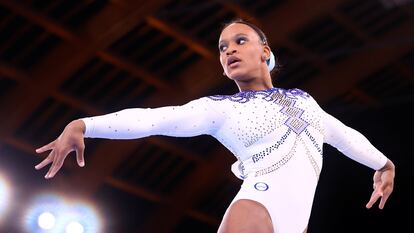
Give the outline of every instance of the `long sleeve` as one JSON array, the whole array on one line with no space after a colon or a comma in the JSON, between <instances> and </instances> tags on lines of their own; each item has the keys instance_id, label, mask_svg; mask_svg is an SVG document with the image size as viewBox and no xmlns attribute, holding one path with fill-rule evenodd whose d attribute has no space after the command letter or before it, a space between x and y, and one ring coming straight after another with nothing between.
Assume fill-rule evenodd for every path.
<instances>
[{"instance_id":1,"label":"long sleeve","mask_svg":"<svg viewBox=\"0 0 414 233\"><path fill-rule=\"evenodd\" d=\"M357 131L347 126L340 121L329 114L323 111L324 131L324 138L325 142L331 145L348 157L354 160L375 170L379 170L385 165L387 161L387 157L385 156L377 149L371 144L367 138Z\"/></svg>"},{"instance_id":2,"label":"long sleeve","mask_svg":"<svg viewBox=\"0 0 414 233\"><path fill-rule=\"evenodd\" d=\"M206 97L205 97L188 102L187 104L179 106L171 106L156 108L136 108L126 109L121 111L99 116L83 118L86 126L85 137L94 138L121 139L132 139L145 137L155 135L159 135L181 137L187 137L205 134L212 135L220 126L222 119L214 110L209 102L210 100Z\"/></svg>"}]
</instances>

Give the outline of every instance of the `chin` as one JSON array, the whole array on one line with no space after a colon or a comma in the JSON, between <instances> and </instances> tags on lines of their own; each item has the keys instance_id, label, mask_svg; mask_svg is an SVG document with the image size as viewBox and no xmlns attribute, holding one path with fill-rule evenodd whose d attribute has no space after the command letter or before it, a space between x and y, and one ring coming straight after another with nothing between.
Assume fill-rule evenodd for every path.
<instances>
[{"instance_id":1,"label":"chin","mask_svg":"<svg viewBox=\"0 0 414 233\"><path fill-rule=\"evenodd\" d=\"M248 75L246 74L248 73L242 72L233 72L227 76L229 77L229 78L235 81L248 81L246 80L250 79Z\"/></svg>"},{"instance_id":2,"label":"chin","mask_svg":"<svg viewBox=\"0 0 414 233\"><path fill-rule=\"evenodd\" d=\"M240 70L233 70L227 75L230 79L235 80L240 80L240 81L244 79L247 75L245 74L247 73Z\"/></svg>"}]
</instances>

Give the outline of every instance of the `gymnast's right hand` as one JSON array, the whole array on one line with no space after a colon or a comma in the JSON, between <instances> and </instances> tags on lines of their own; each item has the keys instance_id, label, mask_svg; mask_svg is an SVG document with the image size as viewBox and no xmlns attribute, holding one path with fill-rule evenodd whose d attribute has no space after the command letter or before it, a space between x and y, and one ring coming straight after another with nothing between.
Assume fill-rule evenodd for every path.
<instances>
[{"instance_id":1,"label":"gymnast's right hand","mask_svg":"<svg viewBox=\"0 0 414 233\"><path fill-rule=\"evenodd\" d=\"M36 149L36 153L42 153L51 150L48 156L34 168L38 170L41 169L50 163L52 163L45 177L46 179L53 178L63 165L65 159L70 152L75 151L78 165L82 168L85 164L84 159L84 150L85 146L84 141L85 123L81 120L75 120L68 124L58 138L46 145L40 148Z\"/></svg>"}]
</instances>

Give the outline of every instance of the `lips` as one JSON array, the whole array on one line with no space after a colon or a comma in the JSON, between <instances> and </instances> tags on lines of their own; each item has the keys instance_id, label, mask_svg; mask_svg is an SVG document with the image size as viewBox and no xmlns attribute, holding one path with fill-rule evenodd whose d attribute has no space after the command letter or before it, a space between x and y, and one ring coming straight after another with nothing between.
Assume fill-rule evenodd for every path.
<instances>
[{"instance_id":1,"label":"lips","mask_svg":"<svg viewBox=\"0 0 414 233\"><path fill-rule=\"evenodd\" d=\"M227 66L231 67L235 66L232 64L236 64L242 60L240 59L235 56L230 56L227 60Z\"/></svg>"}]
</instances>

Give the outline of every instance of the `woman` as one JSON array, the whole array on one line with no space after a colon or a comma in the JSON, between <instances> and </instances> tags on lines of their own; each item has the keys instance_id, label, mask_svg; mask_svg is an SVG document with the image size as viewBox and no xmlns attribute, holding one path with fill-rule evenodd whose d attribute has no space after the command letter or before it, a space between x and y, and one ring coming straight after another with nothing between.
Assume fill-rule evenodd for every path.
<instances>
[{"instance_id":1,"label":"woman","mask_svg":"<svg viewBox=\"0 0 414 233\"><path fill-rule=\"evenodd\" d=\"M222 233L244 232L261 233L287 233L306 232L314 195L322 165L322 143L328 143L356 161L376 170L374 177L374 190L366 207L370 208L377 200L381 199L379 206L382 209L392 191L395 171L394 165L362 135L323 111L309 94L299 89L287 90L273 87L270 72L275 65L275 60L264 33L254 25L244 21L236 20L226 25L222 30L219 41L220 61L226 75L236 83L240 92L230 96L210 96L194 100L184 105L149 109L126 109L112 114L75 120L68 124L60 136L51 143L36 150L39 153L51 150L49 156L36 166L36 170L53 163L45 177L52 178L62 166L65 158L72 151L76 151L78 166L84 166L84 137L98 138L125 139L140 138L153 135L161 135L185 137L207 134L212 135L231 151L239 159L232 167L232 171L243 180L242 187L226 211L218 231Z\"/></svg>"}]
</instances>

